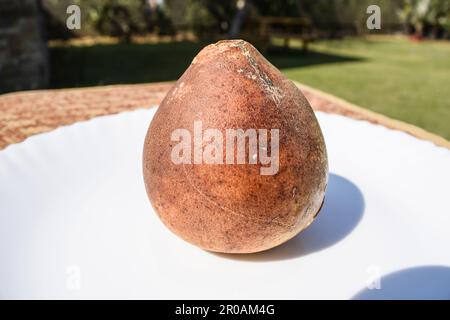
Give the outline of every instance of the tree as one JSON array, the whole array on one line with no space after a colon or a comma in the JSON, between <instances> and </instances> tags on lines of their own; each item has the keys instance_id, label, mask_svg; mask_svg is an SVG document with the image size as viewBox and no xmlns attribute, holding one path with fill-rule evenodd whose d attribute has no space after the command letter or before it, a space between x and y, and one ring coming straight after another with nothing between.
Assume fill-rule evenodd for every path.
<instances>
[{"instance_id":1,"label":"tree","mask_svg":"<svg viewBox=\"0 0 450 320\"><path fill-rule=\"evenodd\" d=\"M450 31L450 0L404 0L402 9L400 12L400 17L404 22L408 33L414 33L418 36L426 36L428 32L434 37L438 37L440 32L448 34Z\"/></svg>"}]
</instances>

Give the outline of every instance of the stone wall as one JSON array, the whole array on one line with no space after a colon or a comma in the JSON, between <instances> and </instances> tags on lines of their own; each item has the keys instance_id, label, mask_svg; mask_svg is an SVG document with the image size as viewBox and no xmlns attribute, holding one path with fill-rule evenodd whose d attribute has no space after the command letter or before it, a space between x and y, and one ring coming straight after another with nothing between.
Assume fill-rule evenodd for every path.
<instances>
[{"instance_id":1,"label":"stone wall","mask_svg":"<svg viewBox=\"0 0 450 320\"><path fill-rule=\"evenodd\" d=\"M48 54L46 44L43 35L43 29L41 5L39 0L0 0L0 93L13 91L43 88L48 87L49 69Z\"/></svg>"}]
</instances>

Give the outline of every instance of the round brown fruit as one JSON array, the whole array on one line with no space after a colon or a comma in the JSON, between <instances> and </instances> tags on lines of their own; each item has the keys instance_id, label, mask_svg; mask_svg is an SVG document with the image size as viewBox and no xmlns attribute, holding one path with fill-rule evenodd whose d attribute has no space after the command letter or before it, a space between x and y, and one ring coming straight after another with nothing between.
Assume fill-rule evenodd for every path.
<instances>
[{"instance_id":1,"label":"round brown fruit","mask_svg":"<svg viewBox=\"0 0 450 320\"><path fill-rule=\"evenodd\" d=\"M241 40L229 40L207 46L195 57L190 66L169 92L159 107L150 125L145 141L143 156L143 167L146 190L153 206L163 223L172 231L185 240L206 250L227 253L249 253L261 251L277 246L295 236L314 220L323 202L327 183L328 169L326 149L320 127L308 102L299 89L268 61L250 44ZM279 130L279 162L274 158L271 164L261 164L259 157L250 153L251 147L246 144L244 164L237 164L237 157L227 163L226 152L238 152L238 144L235 139L234 149L226 150L226 141L219 148L223 148L223 163L207 164L201 156L207 146L217 142L212 138L196 145L194 141L194 121L201 121L203 133L208 129L218 129L226 139L226 129L254 129ZM173 154L183 139L174 140L172 135L178 128L191 135L193 141L183 140L192 147L178 153L183 163L173 163ZM277 136L268 134L268 149L272 149L271 141ZM262 174L263 168L275 167L271 174ZM221 156L218 148L210 154ZM195 147L200 154L200 158L195 158ZM251 164L252 156L260 161Z\"/></svg>"}]
</instances>

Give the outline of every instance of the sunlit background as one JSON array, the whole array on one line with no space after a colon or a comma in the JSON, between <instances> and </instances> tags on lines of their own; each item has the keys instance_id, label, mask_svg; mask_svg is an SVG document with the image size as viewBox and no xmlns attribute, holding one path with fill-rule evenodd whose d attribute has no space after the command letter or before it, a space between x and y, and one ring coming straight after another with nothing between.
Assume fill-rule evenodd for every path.
<instances>
[{"instance_id":1,"label":"sunlit background","mask_svg":"<svg viewBox=\"0 0 450 320\"><path fill-rule=\"evenodd\" d=\"M228 38L242 38L249 41L289 78L332 94L368 109L414 124L450 139L450 41L450 0L254 0L68 0L0 0L0 93L36 89L80 87L114 84L172 81L179 77L202 47L209 43ZM68 29L68 7L74 4L80 8L80 28ZM380 28L369 28L368 20L374 12L367 9L372 5L380 7Z\"/></svg>"}]
</instances>

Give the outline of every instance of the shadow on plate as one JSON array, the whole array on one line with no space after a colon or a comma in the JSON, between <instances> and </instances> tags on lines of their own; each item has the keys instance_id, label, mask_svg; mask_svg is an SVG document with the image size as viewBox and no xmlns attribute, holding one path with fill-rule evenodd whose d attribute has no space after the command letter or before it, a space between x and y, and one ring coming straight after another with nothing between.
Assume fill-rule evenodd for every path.
<instances>
[{"instance_id":1,"label":"shadow on plate","mask_svg":"<svg viewBox=\"0 0 450 320\"><path fill-rule=\"evenodd\" d=\"M389 300L422 300L433 299L446 300L450 299L450 267L446 266L422 266L402 270L383 276L380 280L380 289L364 289L354 296L353 299L362 300L376 300L380 299Z\"/></svg>"},{"instance_id":2,"label":"shadow on plate","mask_svg":"<svg viewBox=\"0 0 450 320\"><path fill-rule=\"evenodd\" d=\"M365 206L363 196L361 192L355 184L345 178L335 174L330 174L324 205L319 214L312 224L305 230L295 237L287 242L275 248L259 253L239 255L221 254L213 253L221 257L238 260L258 262L292 259L322 250L335 244L350 234L353 229L357 226L363 215Z\"/></svg>"}]
</instances>

